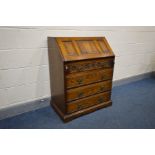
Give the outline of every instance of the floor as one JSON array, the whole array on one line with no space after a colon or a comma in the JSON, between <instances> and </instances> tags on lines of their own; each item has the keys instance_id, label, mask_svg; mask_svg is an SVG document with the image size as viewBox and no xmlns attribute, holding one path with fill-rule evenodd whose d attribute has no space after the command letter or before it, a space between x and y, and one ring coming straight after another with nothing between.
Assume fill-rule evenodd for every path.
<instances>
[{"instance_id":1,"label":"floor","mask_svg":"<svg viewBox=\"0 0 155 155\"><path fill-rule=\"evenodd\" d=\"M51 107L47 107L16 116L11 118L5 119L0 121L0 128L17 129L24 129L22 128L31 129L42 128L49 129L55 129L53 128L60 129L100 129L129 129L133 128L136 129L151 128L155 128L155 79L151 78L145 79L128 84L120 86L114 87L112 93L113 106L103 109L99 110L90 114L83 116L72 121L64 124L61 120Z\"/></svg>"}]
</instances>

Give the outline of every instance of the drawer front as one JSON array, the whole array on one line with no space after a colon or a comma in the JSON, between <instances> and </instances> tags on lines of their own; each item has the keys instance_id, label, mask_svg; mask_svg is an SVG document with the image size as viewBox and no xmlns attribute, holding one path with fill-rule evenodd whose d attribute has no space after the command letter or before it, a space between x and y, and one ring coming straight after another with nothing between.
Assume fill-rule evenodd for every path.
<instances>
[{"instance_id":1,"label":"drawer front","mask_svg":"<svg viewBox=\"0 0 155 155\"><path fill-rule=\"evenodd\" d=\"M101 93L105 91L111 90L112 82L110 79L109 81L99 82L100 83L91 84L87 86L83 86L81 87L75 88L68 90L67 91L67 101L70 102L70 101L82 98L93 95L99 93Z\"/></svg>"},{"instance_id":2,"label":"drawer front","mask_svg":"<svg viewBox=\"0 0 155 155\"><path fill-rule=\"evenodd\" d=\"M93 83L102 81L107 80L108 80L112 79L113 71L113 69L107 69L105 70L99 70L89 71L81 73L78 73L66 76L66 87L69 88L78 87L84 85Z\"/></svg>"},{"instance_id":3,"label":"drawer front","mask_svg":"<svg viewBox=\"0 0 155 155\"><path fill-rule=\"evenodd\" d=\"M65 65L65 69L66 73L73 73L85 71L96 69L100 69L113 68L114 62L112 58L110 59L101 59L97 60L99 59L93 60L80 61L74 62L69 62L66 64Z\"/></svg>"},{"instance_id":4,"label":"drawer front","mask_svg":"<svg viewBox=\"0 0 155 155\"><path fill-rule=\"evenodd\" d=\"M78 111L92 106L95 105L103 103L109 101L111 96L111 92L103 92L105 93L96 94L98 95L93 95L93 96L82 99L68 103L67 106L67 113L70 113Z\"/></svg>"}]
</instances>

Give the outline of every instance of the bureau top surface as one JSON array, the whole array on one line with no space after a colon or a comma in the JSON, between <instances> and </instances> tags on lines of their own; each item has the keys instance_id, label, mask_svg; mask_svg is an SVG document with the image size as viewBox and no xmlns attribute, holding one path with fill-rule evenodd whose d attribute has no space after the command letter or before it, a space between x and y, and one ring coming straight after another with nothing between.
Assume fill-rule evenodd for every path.
<instances>
[{"instance_id":1,"label":"bureau top surface","mask_svg":"<svg viewBox=\"0 0 155 155\"><path fill-rule=\"evenodd\" d=\"M60 49L61 55L64 61L71 61L80 60L96 58L102 58L107 57L114 56L114 54L112 50L105 37L57 37L59 38L55 38L58 45Z\"/></svg>"}]
</instances>

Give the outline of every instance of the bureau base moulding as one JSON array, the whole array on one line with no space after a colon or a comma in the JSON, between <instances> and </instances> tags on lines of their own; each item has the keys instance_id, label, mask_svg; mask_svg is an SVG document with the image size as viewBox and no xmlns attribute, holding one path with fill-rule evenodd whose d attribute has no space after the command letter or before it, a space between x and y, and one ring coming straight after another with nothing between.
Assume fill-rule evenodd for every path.
<instances>
[{"instance_id":1,"label":"bureau base moulding","mask_svg":"<svg viewBox=\"0 0 155 155\"><path fill-rule=\"evenodd\" d=\"M51 102L51 105L58 114L63 121L66 122L70 121L78 117L83 115L88 114L95 111L105 107L111 106L112 105L112 101L108 101L108 102L101 103L90 107L84 109L70 114L66 114L61 111L60 108L58 108L57 104L53 103L55 102Z\"/></svg>"}]
</instances>

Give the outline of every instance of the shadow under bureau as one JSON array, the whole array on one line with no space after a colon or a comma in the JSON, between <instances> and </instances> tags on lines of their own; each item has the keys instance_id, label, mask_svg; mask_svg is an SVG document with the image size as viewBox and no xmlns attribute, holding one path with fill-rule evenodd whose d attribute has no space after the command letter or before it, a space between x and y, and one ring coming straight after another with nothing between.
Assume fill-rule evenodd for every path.
<instances>
[{"instance_id":1,"label":"shadow under bureau","mask_svg":"<svg viewBox=\"0 0 155 155\"><path fill-rule=\"evenodd\" d=\"M71 120L84 114L89 113L101 108L108 106L112 104L111 98L112 80L113 74L114 60L115 56L112 50L105 37L59 37L55 38L51 37L48 37L49 62L50 74L51 93L52 95L51 100L51 104L56 111L65 122Z\"/></svg>"}]
</instances>

